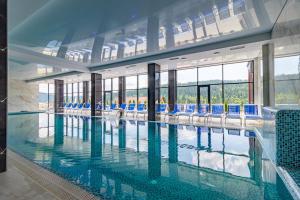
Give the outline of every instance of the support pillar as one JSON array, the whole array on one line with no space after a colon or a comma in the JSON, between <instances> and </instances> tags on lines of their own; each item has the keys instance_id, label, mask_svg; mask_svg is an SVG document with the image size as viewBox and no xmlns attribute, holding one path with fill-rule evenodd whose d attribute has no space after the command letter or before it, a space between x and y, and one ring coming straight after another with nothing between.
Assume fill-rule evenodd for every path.
<instances>
[{"instance_id":1,"label":"support pillar","mask_svg":"<svg viewBox=\"0 0 300 200\"><path fill-rule=\"evenodd\" d=\"M119 87L118 96L118 100L119 104L125 103L126 101L126 78L124 76L120 76L122 77L119 77Z\"/></svg>"},{"instance_id":2,"label":"support pillar","mask_svg":"<svg viewBox=\"0 0 300 200\"><path fill-rule=\"evenodd\" d=\"M102 106L102 74L100 74L92 73L91 76L91 116L102 116L102 112L101 110L97 110L96 112L96 104L100 103Z\"/></svg>"},{"instance_id":3,"label":"support pillar","mask_svg":"<svg viewBox=\"0 0 300 200\"><path fill-rule=\"evenodd\" d=\"M159 104L160 102L160 65L159 65L155 63L152 63L148 64L148 120L151 121L155 121L156 111L156 104Z\"/></svg>"},{"instance_id":4,"label":"support pillar","mask_svg":"<svg viewBox=\"0 0 300 200\"><path fill-rule=\"evenodd\" d=\"M88 102L89 98L89 82L87 81L83 81L83 103L84 103Z\"/></svg>"},{"instance_id":5,"label":"support pillar","mask_svg":"<svg viewBox=\"0 0 300 200\"><path fill-rule=\"evenodd\" d=\"M64 112L63 103L64 105L64 81L62 80L54 80L55 93L54 98L54 112L56 113L60 113Z\"/></svg>"},{"instance_id":6,"label":"support pillar","mask_svg":"<svg viewBox=\"0 0 300 200\"><path fill-rule=\"evenodd\" d=\"M6 152L7 145L6 141L7 131L7 81L7 1L0 1L0 16L1 14L0 23L0 50L1 48L0 55L0 120L0 173L6 171Z\"/></svg>"},{"instance_id":7,"label":"support pillar","mask_svg":"<svg viewBox=\"0 0 300 200\"><path fill-rule=\"evenodd\" d=\"M170 111L173 111L174 109L174 107L177 101L177 71L175 70L169 70L168 73L168 104Z\"/></svg>"},{"instance_id":8,"label":"support pillar","mask_svg":"<svg viewBox=\"0 0 300 200\"><path fill-rule=\"evenodd\" d=\"M125 45L120 43L121 44L118 44L117 54L117 58L123 58L124 57Z\"/></svg>"},{"instance_id":9,"label":"support pillar","mask_svg":"<svg viewBox=\"0 0 300 200\"><path fill-rule=\"evenodd\" d=\"M253 74L254 78L254 104L256 104L260 106L262 105L262 97L261 99L262 91L262 82L261 77L262 79L261 68L260 60L259 58L255 58L253 62L254 72Z\"/></svg>"},{"instance_id":10,"label":"support pillar","mask_svg":"<svg viewBox=\"0 0 300 200\"><path fill-rule=\"evenodd\" d=\"M268 106L272 107L275 106L275 90L274 71L274 44L269 43L262 46L262 51L263 71L263 107Z\"/></svg>"},{"instance_id":11,"label":"support pillar","mask_svg":"<svg viewBox=\"0 0 300 200\"><path fill-rule=\"evenodd\" d=\"M151 16L148 18L147 31L147 52L154 52L158 50L159 48L159 18L156 16Z\"/></svg>"},{"instance_id":12,"label":"support pillar","mask_svg":"<svg viewBox=\"0 0 300 200\"><path fill-rule=\"evenodd\" d=\"M171 22L170 22L165 26L166 32L166 47L167 49L175 47L175 41L173 29L173 26Z\"/></svg>"}]
</instances>

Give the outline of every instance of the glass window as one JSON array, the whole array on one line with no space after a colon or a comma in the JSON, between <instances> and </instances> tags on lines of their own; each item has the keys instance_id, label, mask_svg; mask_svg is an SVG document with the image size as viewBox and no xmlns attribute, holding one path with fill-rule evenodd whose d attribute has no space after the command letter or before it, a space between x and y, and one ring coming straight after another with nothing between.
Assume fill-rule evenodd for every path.
<instances>
[{"instance_id":1,"label":"glass window","mask_svg":"<svg viewBox=\"0 0 300 200\"><path fill-rule=\"evenodd\" d=\"M39 84L39 93L38 100L39 110L48 110L48 84L44 83L40 83L42 84Z\"/></svg>"},{"instance_id":2,"label":"glass window","mask_svg":"<svg viewBox=\"0 0 300 200\"><path fill-rule=\"evenodd\" d=\"M196 85L197 83L197 68L192 68L194 69L178 70L177 73L177 85L181 86L186 85Z\"/></svg>"},{"instance_id":3,"label":"glass window","mask_svg":"<svg viewBox=\"0 0 300 200\"><path fill-rule=\"evenodd\" d=\"M275 101L276 105L288 105L286 104L293 105L300 105L300 80L285 80L283 81L275 81Z\"/></svg>"},{"instance_id":4,"label":"glass window","mask_svg":"<svg viewBox=\"0 0 300 200\"><path fill-rule=\"evenodd\" d=\"M139 85L139 89L143 88L147 88L148 86L148 76L146 75L139 75L138 77Z\"/></svg>"},{"instance_id":5,"label":"glass window","mask_svg":"<svg viewBox=\"0 0 300 200\"><path fill-rule=\"evenodd\" d=\"M167 104L168 102L168 88L160 88L160 103L163 104Z\"/></svg>"},{"instance_id":6,"label":"glass window","mask_svg":"<svg viewBox=\"0 0 300 200\"><path fill-rule=\"evenodd\" d=\"M249 84L253 84L251 83L246 83L242 84L225 84L224 87L224 102L230 104L238 104L242 105L248 103L249 103L249 96L251 96L251 94L249 94Z\"/></svg>"},{"instance_id":7,"label":"glass window","mask_svg":"<svg viewBox=\"0 0 300 200\"><path fill-rule=\"evenodd\" d=\"M54 95L55 93L54 84L49 84L49 110L53 110L54 108Z\"/></svg>"},{"instance_id":8,"label":"glass window","mask_svg":"<svg viewBox=\"0 0 300 200\"><path fill-rule=\"evenodd\" d=\"M223 102L222 99L222 85L211 85L211 104L221 104Z\"/></svg>"},{"instance_id":9,"label":"glass window","mask_svg":"<svg viewBox=\"0 0 300 200\"><path fill-rule=\"evenodd\" d=\"M131 77L126 77L126 89L137 89L137 76L129 76Z\"/></svg>"},{"instance_id":10,"label":"glass window","mask_svg":"<svg viewBox=\"0 0 300 200\"><path fill-rule=\"evenodd\" d=\"M163 87L168 87L168 72L164 72L160 73L160 86Z\"/></svg>"},{"instance_id":11,"label":"glass window","mask_svg":"<svg viewBox=\"0 0 300 200\"><path fill-rule=\"evenodd\" d=\"M112 85L113 90L116 90L114 91L119 90L119 78L113 78L113 87Z\"/></svg>"},{"instance_id":12,"label":"glass window","mask_svg":"<svg viewBox=\"0 0 300 200\"><path fill-rule=\"evenodd\" d=\"M105 79L105 91L110 91L112 87L111 86L111 79Z\"/></svg>"},{"instance_id":13,"label":"glass window","mask_svg":"<svg viewBox=\"0 0 300 200\"><path fill-rule=\"evenodd\" d=\"M285 80L296 79L300 79L300 56L293 56L289 57L275 58L275 64L274 62L275 72L275 80Z\"/></svg>"},{"instance_id":14,"label":"glass window","mask_svg":"<svg viewBox=\"0 0 300 200\"><path fill-rule=\"evenodd\" d=\"M119 105L117 104L119 104L118 99L118 91L113 91L112 94L112 103Z\"/></svg>"},{"instance_id":15,"label":"glass window","mask_svg":"<svg viewBox=\"0 0 300 200\"><path fill-rule=\"evenodd\" d=\"M248 82L249 71L248 68L248 62L242 62L244 63L240 63L228 64L223 66L224 74L224 83L231 83L244 82Z\"/></svg>"},{"instance_id":16,"label":"glass window","mask_svg":"<svg viewBox=\"0 0 300 200\"><path fill-rule=\"evenodd\" d=\"M126 103L128 104L133 103L137 103L137 90L126 90Z\"/></svg>"},{"instance_id":17,"label":"glass window","mask_svg":"<svg viewBox=\"0 0 300 200\"><path fill-rule=\"evenodd\" d=\"M138 99L138 103L142 103L147 104L148 96L148 89L144 89L146 88L142 89L139 89L138 92L139 96Z\"/></svg>"},{"instance_id":18,"label":"glass window","mask_svg":"<svg viewBox=\"0 0 300 200\"><path fill-rule=\"evenodd\" d=\"M83 90L83 82L80 82L79 85L79 92L81 92L82 94Z\"/></svg>"},{"instance_id":19,"label":"glass window","mask_svg":"<svg viewBox=\"0 0 300 200\"><path fill-rule=\"evenodd\" d=\"M219 66L215 66L205 67L198 68L198 81L199 85L216 84L222 83L222 67L220 64Z\"/></svg>"},{"instance_id":20,"label":"glass window","mask_svg":"<svg viewBox=\"0 0 300 200\"><path fill-rule=\"evenodd\" d=\"M177 103L182 104L196 104L197 102L197 86L190 86L188 87L177 87Z\"/></svg>"}]
</instances>

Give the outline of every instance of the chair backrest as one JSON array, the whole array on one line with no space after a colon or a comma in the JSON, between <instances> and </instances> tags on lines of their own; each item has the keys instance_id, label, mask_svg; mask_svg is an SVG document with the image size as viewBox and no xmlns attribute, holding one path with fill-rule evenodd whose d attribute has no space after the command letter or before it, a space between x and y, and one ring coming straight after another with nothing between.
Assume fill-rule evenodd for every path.
<instances>
[{"instance_id":1,"label":"chair backrest","mask_svg":"<svg viewBox=\"0 0 300 200\"><path fill-rule=\"evenodd\" d=\"M187 103L185 112L189 113L193 113L195 110L196 105L194 104L188 104Z\"/></svg>"},{"instance_id":2,"label":"chair backrest","mask_svg":"<svg viewBox=\"0 0 300 200\"><path fill-rule=\"evenodd\" d=\"M167 104L156 104L156 112L165 112L167 107Z\"/></svg>"},{"instance_id":3,"label":"chair backrest","mask_svg":"<svg viewBox=\"0 0 300 200\"><path fill-rule=\"evenodd\" d=\"M209 105L207 104L199 104L198 107L198 113L202 113L203 114L208 113L209 109Z\"/></svg>"},{"instance_id":4,"label":"chair backrest","mask_svg":"<svg viewBox=\"0 0 300 200\"><path fill-rule=\"evenodd\" d=\"M111 104L111 107L109 108L114 109L116 108L116 104Z\"/></svg>"},{"instance_id":5,"label":"chair backrest","mask_svg":"<svg viewBox=\"0 0 300 200\"><path fill-rule=\"evenodd\" d=\"M244 111L245 115L258 115L258 106L254 104L245 104L244 107Z\"/></svg>"},{"instance_id":6,"label":"chair backrest","mask_svg":"<svg viewBox=\"0 0 300 200\"><path fill-rule=\"evenodd\" d=\"M72 106L72 108L76 108L78 104L79 103L73 103Z\"/></svg>"},{"instance_id":7,"label":"chair backrest","mask_svg":"<svg viewBox=\"0 0 300 200\"><path fill-rule=\"evenodd\" d=\"M66 107L69 108L73 107L72 106L72 103L68 103Z\"/></svg>"},{"instance_id":8,"label":"chair backrest","mask_svg":"<svg viewBox=\"0 0 300 200\"><path fill-rule=\"evenodd\" d=\"M173 113L174 112L180 112L181 110L181 104L175 104L174 109Z\"/></svg>"},{"instance_id":9,"label":"chair backrest","mask_svg":"<svg viewBox=\"0 0 300 200\"><path fill-rule=\"evenodd\" d=\"M212 106L212 114L223 114L224 112L224 105L222 104L215 104L213 105Z\"/></svg>"},{"instance_id":10,"label":"chair backrest","mask_svg":"<svg viewBox=\"0 0 300 200\"><path fill-rule=\"evenodd\" d=\"M79 104L78 105L78 109L82 109L83 108L83 104L81 103Z\"/></svg>"},{"instance_id":11,"label":"chair backrest","mask_svg":"<svg viewBox=\"0 0 300 200\"><path fill-rule=\"evenodd\" d=\"M145 107L145 105L143 104L138 104L137 109L139 111L143 111Z\"/></svg>"},{"instance_id":12,"label":"chair backrest","mask_svg":"<svg viewBox=\"0 0 300 200\"><path fill-rule=\"evenodd\" d=\"M86 102L88 103L84 103L84 108L90 108L90 103Z\"/></svg>"},{"instance_id":13,"label":"chair backrest","mask_svg":"<svg viewBox=\"0 0 300 200\"><path fill-rule=\"evenodd\" d=\"M124 110L125 110L127 105L123 103L121 105L120 103L120 108Z\"/></svg>"},{"instance_id":14,"label":"chair backrest","mask_svg":"<svg viewBox=\"0 0 300 200\"><path fill-rule=\"evenodd\" d=\"M240 114L240 105L238 104L228 104L228 114Z\"/></svg>"},{"instance_id":15,"label":"chair backrest","mask_svg":"<svg viewBox=\"0 0 300 200\"><path fill-rule=\"evenodd\" d=\"M135 104L129 104L128 109L130 111L134 110L135 108Z\"/></svg>"}]
</instances>

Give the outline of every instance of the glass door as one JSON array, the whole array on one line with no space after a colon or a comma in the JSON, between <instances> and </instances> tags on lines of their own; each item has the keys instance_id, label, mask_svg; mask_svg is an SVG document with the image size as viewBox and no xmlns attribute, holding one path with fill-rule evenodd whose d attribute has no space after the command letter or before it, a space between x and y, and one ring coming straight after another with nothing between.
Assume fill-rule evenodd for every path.
<instances>
[{"instance_id":1,"label":"glass door","mask_svg":"<svg viewBox=\"0 0 300 200\"><path fill-rule=\"evenodd\" d=\"M110 91L105 91L104 94L104 108L108 107L106 106L111 106L112 100L112 92Z\"/></svg>"},{"instance_id":2,"label":"glass door","mask_svg":"<svg viewBox=\"0 0 300 200\"><path fill-rule=\"evenodd\" d=\"M211 104L210 91L210 85L201 85L203 86L198 86L197 97L197 102L198 106L200 104L208 104L210 109Z\"/></svg>"}]
</instances>

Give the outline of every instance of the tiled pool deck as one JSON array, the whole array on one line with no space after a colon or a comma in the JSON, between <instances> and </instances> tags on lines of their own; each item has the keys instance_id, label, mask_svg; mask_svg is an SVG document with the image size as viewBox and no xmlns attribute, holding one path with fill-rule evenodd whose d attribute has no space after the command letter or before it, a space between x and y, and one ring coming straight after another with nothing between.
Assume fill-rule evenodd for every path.
<instances>
[{"instance_id":1,"label":"tiled pool deck","mask_svg":"<svg viewBox=\"0 0 300 200\"><path fill-rule=\"evenodd\" d=\"M90 194L78 187L72 184L58 176L42 168L18 155L11 151L8 151L8 168L7 172L1 173L0 176L0 200L25 200L29 199L34 200L82 200L80 199L89 200L95 200L100 199Z\"/></svg>"}]
</instances>

